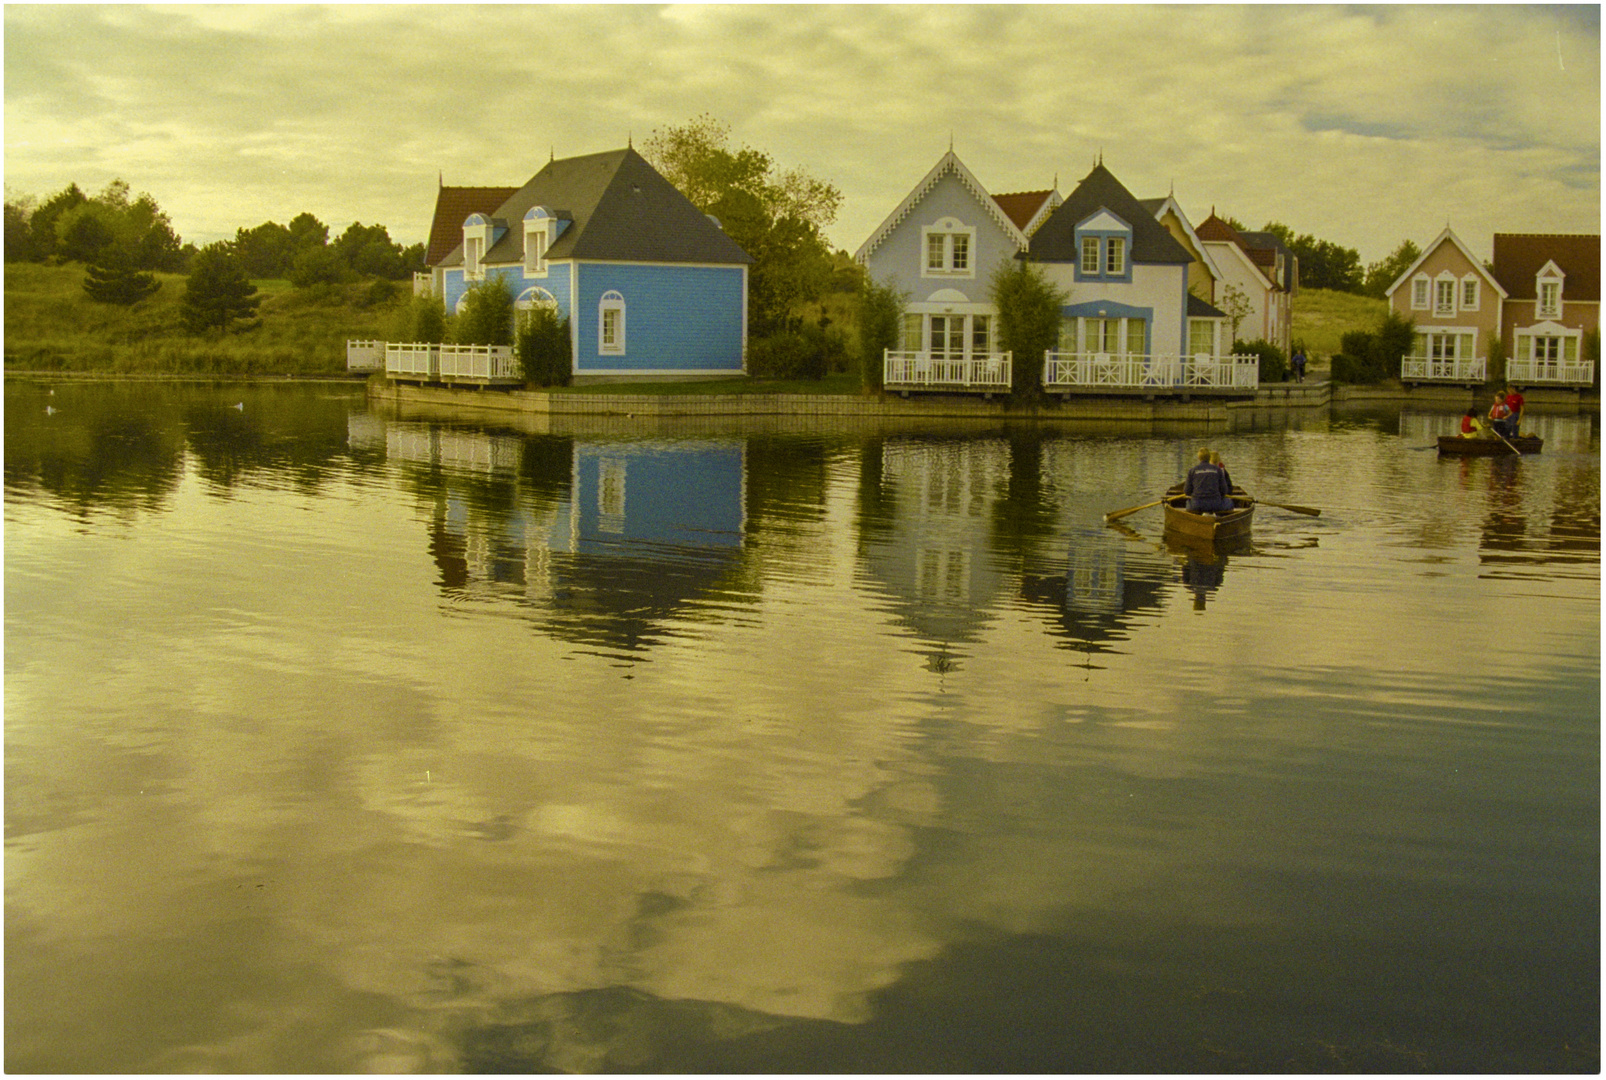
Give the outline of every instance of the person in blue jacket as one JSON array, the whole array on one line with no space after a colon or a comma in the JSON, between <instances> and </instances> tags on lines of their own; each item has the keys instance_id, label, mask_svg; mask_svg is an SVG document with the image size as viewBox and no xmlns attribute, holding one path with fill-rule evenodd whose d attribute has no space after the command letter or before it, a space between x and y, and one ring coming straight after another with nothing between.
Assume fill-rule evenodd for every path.
<instances>
[{"instance_id":1,"label":"person in blue jacket","mask_svg":"<svg viewBox=\"0 0 1606 1080\"><path fill-rule=\"evenodd\" d=\"M1229 481L1224 467L1211 463L1209 449L1203 448L1198 451L1196 464L1190 468L1185 478L1184 493L1188 498L1187 509L1195 513L1226 513L1235 509L1230 494Z\"/></svg>"}]
</instances>

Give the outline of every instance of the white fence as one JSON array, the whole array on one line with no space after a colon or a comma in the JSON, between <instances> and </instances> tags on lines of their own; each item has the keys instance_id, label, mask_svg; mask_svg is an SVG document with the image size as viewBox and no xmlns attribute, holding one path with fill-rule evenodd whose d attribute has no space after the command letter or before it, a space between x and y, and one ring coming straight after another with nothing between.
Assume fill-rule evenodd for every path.
<instances>
[{"instance_id":1,"label":"white fence","mask_svg":"<svg viewBox=\"0 0 1606 1080\"><path fill-rule=\"evenodd\" d=\"M1043 384L1045 391L1064 393L1079 390L1184 391L1218 389L1255 391L1259 384L1259 360L1252 355L1213 356L1201 353L1192 357L1049 352L1044 353Z\"/></svg>"},{"instance_id":2,"label":"white fence","mask_svg":"<svg viewBox=\"0 0 1606 1080\"><path fill-rule=\"evenodd\" d=\"M1594 361L1544 361L1513 359L1507 361L1507 382L1527 386L1589 386L1593 384L1594 372Z\"/></svg>"},{"instance_id":3,"label":"white fence","mask_svg":"<svg viewBox=\"0 0 1606 1080\"><path fill-rule=\"evenodd\" d=\"M347 363L348 371L377 371L385 368L385 342L374 340L347 340Z\"/></svg>"},{"instance_id":4,"label":"white fence","mask_svg":"<svg viewBox=\"0 0 1606 1080\"><path fill-rule=\"evenodd\" d=\"M520 367L510 346L460 345L441 345L439 349L439 377L447 382L456 379L490 382L512 382L523 381Z\"/></svg>"},{"instance_id":5,"label":"white fence","mask_svg":"<svg viewBox=\"0 0 1606 1080\"><path fill-rule=\"evenodd\" d=\"M516 384L523 381L521 367L511 346L441 345L426 343L390 343L383 345L384 369L393 378L429 381L466 381L490 384Z\"/></svg>"},{"instance_id":6,"label":"white fence","mask_svg":"<svg viewBox=\"0 0 1606 1080\"><path fill-rule=\"evenodd\" d=\"M1008 393L1012 384L1012 355L1008 352L958 356L920 351L886 350L884 356L884 388L892 390L934 390L955 392Z\"/></svg>"},{"instance_id":7,"label":"white fence","mask_svg":"<svg viewBox=\"0 0 1606 1080\"><path fill-rule=\"evenodd\" d=\"M1487 377L1487 358L1477 357L1459 359L1430 357L1422 355L1407 355L1401 358L1401 382L1483 383Z\"/></svg>"}]
</instances>

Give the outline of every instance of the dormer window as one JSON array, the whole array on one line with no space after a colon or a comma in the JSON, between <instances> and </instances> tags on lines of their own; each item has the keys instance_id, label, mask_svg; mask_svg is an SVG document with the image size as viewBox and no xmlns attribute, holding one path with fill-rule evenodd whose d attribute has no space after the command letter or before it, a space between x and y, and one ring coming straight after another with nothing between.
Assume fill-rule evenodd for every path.
<instances>
[{"instance_id":1,"label":"dormer window","mask_svg":"<svg viewBox=\"0 0 1606 1080\"><path fill-rule=\"evenodd\" d=\"M1553 261L1549 261L1539 272L1536 278L1536 318L1560 320L1562 312L1562 294L1565 275Z\"/></svg>"},{"instance_id":2,"label":"dormer window","mask_svg":"<svg viewBox=\"0 0 1606 1080\"><path fill-rule=\"evenodd\" d=\"M547 273L546 254L551 242L553 216L543 207L532 207L524 216L524 272L526 276L543 276Z\"/></svg>"},{"instance_id":3,"label":"dormer window","mask_svg":"<svg viewBox=\"0 0 1606 1080\"><path fill-rule=\"evenodd\" d=\"M922 277L974 277L974 248L976 229L950 216L922 229L924 251Z\"/></svg>"},{"instance_id":4,"label":"dormer window","mask_svg":"<svg viewBox=\"0 0 1606 1080\"><path fill-rule=\"evenodd\" d=\"M484 280L484 259L490 245L491 222L483 215L477 213L469 216L464 222L463 263L465 280Z\"/></svg>"},{"instance_id":5,"label":"dormer window","mask_svg":"<svg viewBox=\"0 0 1606 1080\"><path fill-rule=\"evenodd\" d=\"M1125 271L1125 239L1121 237L1110 237L1105 240L1105 272L1107 276L1117 277L1123 275Z\"/></svg>"}]
</instances>

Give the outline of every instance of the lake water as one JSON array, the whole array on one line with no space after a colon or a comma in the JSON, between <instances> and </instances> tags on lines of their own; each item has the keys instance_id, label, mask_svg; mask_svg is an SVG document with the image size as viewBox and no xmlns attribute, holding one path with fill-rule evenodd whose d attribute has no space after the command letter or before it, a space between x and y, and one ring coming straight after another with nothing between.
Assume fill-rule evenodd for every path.
<instances>
[{"instance_id":1,"label":"lake water","mask_svg":"<svg viewBox=\"0 0 1606 1080\"><path fill-rule=\"evenodd\" d=\"M350 388L7 383L5 395L5 1064L10 1071L1598 1071L1600 1066L1600 458L1596 416L1531 416L1545 451L1518 459L1441 460L1429 446L1457 417L1387 409L1247 416L1234 432L915 424L898 428L597 424L560 432L518 431L510 419L374 411ZM1154 499L1206 440L1222 450L1236 481L1264 499L1322 508L1318 518L1261 506L1248 547L1223 554L1167 545L1153 508L1106 527L1103 513Z\"/></svg>"}]
</instances>

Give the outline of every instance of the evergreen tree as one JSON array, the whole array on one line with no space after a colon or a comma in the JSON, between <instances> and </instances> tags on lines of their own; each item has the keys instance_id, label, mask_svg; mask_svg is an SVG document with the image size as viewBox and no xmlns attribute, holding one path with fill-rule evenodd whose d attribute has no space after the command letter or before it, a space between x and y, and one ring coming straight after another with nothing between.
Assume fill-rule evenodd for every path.
<instances>
[{"instance_id":1,"label":"evergreen tree","mask_svg":"<svg viewBox=\"0 0 1606 1080\"><path fill-rule=\"evenodd\" d=\"M224 241L204 247L196 254L181 305L181 314L186 327L194 334L211 329L226 332L232 320L251 318L261 301L242 266Z\"/></svg>"},{"instance_id":2,"label":"evergreen tree","mask_svg":"<svg viewBox=\"0 0 1606 1080\"><path fill-rule=\"evenodd\" d=\"M161 283L150 273L139 268L123 247L114 244L103 250L89 266L83 287L90 297L99 302L129 306L152 295L161 288Z\"/></svg>"}]
</instances>

